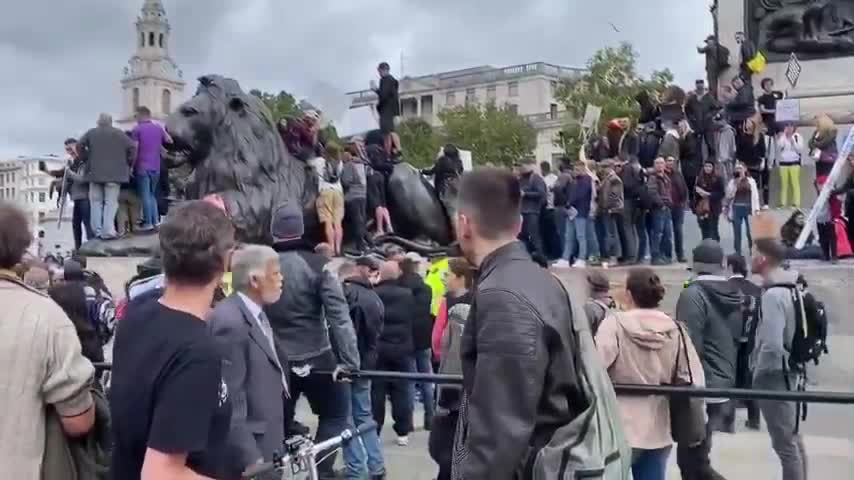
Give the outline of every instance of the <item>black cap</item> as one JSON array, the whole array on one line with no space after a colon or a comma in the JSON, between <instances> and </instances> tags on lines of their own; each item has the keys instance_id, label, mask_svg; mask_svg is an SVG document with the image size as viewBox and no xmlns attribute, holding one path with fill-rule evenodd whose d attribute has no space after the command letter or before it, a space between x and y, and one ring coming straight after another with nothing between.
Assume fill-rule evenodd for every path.
<instances>
[{"instance_id":1,"label":"black cap","mask_svg":"<svg viewBox=\"0 0 854 480\"><path fill-rule=\"evenodd\" d=\"M717 241L710 239L705 239L698 246L694 248L692 257L693 263L693 271L699 274L703 273L712 275L719 274L724 270L723 262L724 260L724 252L720 245Z\"/></svg>"}]
</instances>

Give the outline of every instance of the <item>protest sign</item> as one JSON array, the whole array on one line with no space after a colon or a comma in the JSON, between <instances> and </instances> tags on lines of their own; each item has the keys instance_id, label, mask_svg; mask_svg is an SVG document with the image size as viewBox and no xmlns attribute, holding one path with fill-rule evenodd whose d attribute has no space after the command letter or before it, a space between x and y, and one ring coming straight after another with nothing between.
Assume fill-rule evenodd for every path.
<instances>
[{"instance_id":1,"label":"protest sign","mask_svg":"<svg viewBox=\"0 0 854 480\"><path fill-rule=\"evenodd\" d=\"M586 129L590 129L595 128L598 124L602 111L601 107L596 106L589 103L586 107L585 114L582 123L582 127Z\"/></svg>"},{"instance_id":2,"label":"protest sign","mask_svg":"<svg viewBox=\"0 0 854 480\"><path fill-rule=\"evenodd\" d=\"M799 99L779 99L776 103L775 121L779 123L796 122L800 120L800 103Z\"/></svg>"}]
</instances>

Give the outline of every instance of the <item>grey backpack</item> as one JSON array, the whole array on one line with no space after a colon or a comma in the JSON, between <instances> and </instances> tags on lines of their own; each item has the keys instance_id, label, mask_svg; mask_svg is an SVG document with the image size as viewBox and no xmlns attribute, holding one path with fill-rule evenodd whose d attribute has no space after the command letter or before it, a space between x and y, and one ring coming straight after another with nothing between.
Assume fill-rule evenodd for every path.
<instances>
[{"instance_id":1,"label":"grey backpack","mask_svg":"<svg viewBox=\"0 0 854 480\"><path fill-rule=\"evenodd\" d=\"M470 304L460 303L448 310L448 320L447 327L443 335L439 371L440 374L449 374L458 375L462 374L462 367L460 355L460 345L466 321L469 315ZM452 386L458 390L461 386Z\"/></svg>"},{"instance_id":2,"label":"grey backpack","mask_svg":"<svg viewBox=\"0 0 854 480\"><path fill-rule=\"evenodd\" d=\"M583 392L588 401L588 407L568 424L558 428L547 445L539 451L534 461L533 480L574 480L580 478L595 480L631 480L632 451L625 438L615 393L610 379L602 363L593 340L588 319L583 310L583 300L571 297L570 291L584 292L584 285L568 285L561 279L556 277L564 290L571 307L572 319L568 319L566 327L574 329L570 338L575 338L577 342L575 355L577 372Z\"/></svg>"}]
</instances>

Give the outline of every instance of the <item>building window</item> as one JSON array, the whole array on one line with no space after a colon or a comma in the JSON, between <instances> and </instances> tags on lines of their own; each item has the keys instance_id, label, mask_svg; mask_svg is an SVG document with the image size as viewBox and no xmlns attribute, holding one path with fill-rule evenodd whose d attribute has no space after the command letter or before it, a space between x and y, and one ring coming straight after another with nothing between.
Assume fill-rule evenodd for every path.
<instances>
[{"instance_id":1,"label":"building window","mask_svg":"<svg viewBox=\"0 0 854 480\"><path fill-rule=\"evenodd\" d=\"M139 88L133 88L132 95L132 106L134 111L136 111L140 106L140 93Z\"/></svg>"},{"instance_id":2,"label":"building window","mask_svg":"<svg viewBox=\"0 0 854 480\"><path fill-rule=\"evenodd\" d=\"M165 45L164 40L164 34L160 33L162 34L159 34L159 46L160 48L164 48Z\"/></svg>"},{"instance_id":3,"label":"building window","mask_svg":"<svg viewBox=\"0 0 854 480\"><path fill-rule=\"evenodd\" d=\"M455 97L455 92L447 92L446 97L446 105L451 106L455 105L456 102Z\"/></svg>"},{"instance_id":4,"label":"building window","mask_svg":"<svg viewBox=\"0 0 854 480\"><path fill-rule=\"evenodd\" d=\"M140 47L145 47L145 34L144 32L140 32Z\"/></svg>"},{"instance_id":5,"label":"building window","mask_svg":"<svg viewBox=\"0 0 854 480\"><path fill-rule=\"evenodd\" d=\"M39 192L39 201L40 203L44 203L46 200L46 193L44 192Z\"/></svg>"},{"instance_id":6,"label":"building window","mask_svg":"<svg viewBox=\"0 0 854 480\"><path fill-rule=\"evenodd\" d=\"M549 115L550 113L550 119L553 120L557 119L558 115L558 105L554 103L553 103L551 104L550 105L550 110Z\"/></svg>"},{"instance_id":7,"label":"building window","mask_svg":"<svg viewBox=\"0 0 854 480\"><path fill-rule=\"evenodd\" d=\"M513 81L515 82L509 82L508 85L508 96L511 97L517 97L519 94L518 90L519 86L518 82Z\"/></svg>"},{"instance_id":8,"label":"building window","mask_svg":"<svg viewBox=\"0 0 854 480\"><path fill-rule=\"evenodd\" d=\"M468 88L466 91L466 95L465 99L466 105L468 105L473 104L477 102L476 92L476 88Z\"/></svg>"},{"instance_id":9,"label":"building window","mask_svg":"<svg viewBox=\"0 0 854 480\"><path fill-rule=\"evenodd\" d=\"M149 35L149 46L152 47L155 45L155 36L154 32L150 32Z\"/></svg>"},{"instance_id":10,"label":"building window","mask_svg":"<svg viewBox=\"0 0 854 480\"><path fill-rule=\"evenodd\" d=\"M171 111L171 93L169 89L164 89L162 93L161 102L161 109L163 114L169 114Z\"/></svg>"},{"instance_id":11,"label":"building window","mask_svg":"<svg viewBox=\"0 0 854 480\"><path fill-rule=\"evenodd\" d=\"M556 81L552 81L550 82L551 88L551 92L552 96L555 96L557 92L558 84L558 82Z\"/></svg>"},{"instance_id":12,"label":"building window","mask_svg":"<svg viewBox=\"0 0 854 480\"><path fill-rule=\"evenodd\" d=\"M518 114L518 105L516 104L508 103L506 106L507 110L515 114Z\"/></svg>"},{"instance_id":13,"label":"building window","mask_svg":"<svg viewBox=\"0 0 854 480\"><path fill-rule=\"evenodd\" d=\"M487 87L486 93L486 97L488 101L494 101L496 98L496 87L495 85L491 85Z\"/></svg>"}]
</instances>

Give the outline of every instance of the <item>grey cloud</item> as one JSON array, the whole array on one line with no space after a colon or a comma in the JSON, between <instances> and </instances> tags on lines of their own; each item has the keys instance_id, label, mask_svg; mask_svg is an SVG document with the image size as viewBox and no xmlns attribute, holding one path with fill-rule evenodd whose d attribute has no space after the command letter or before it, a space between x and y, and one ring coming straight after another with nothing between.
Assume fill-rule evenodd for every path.
<instances>
[{"instance_id":1,"label":"grey cloud","mask_svg":"<svg viewBox=\"0 0 854 480\"><path fill-rule=\"evenodd\" d=\"M712 27L704 1L658 0L649 3L635 0L493 0L482 2L443 0L361 0L357 1L319 0L295 3L278 0L164 0L173 29L172 52L188 80L187 96L195 90L195 77L207 73L222 73L238 79L245 88L286 89L300 96L334 96L349 90L366 88L379 61L388 60L397 71L402 51L407 73L415 75L482 64L507 65L539 60L581 66L596 48L631 40L641 55L641 71L669 66L683 85L702 75L702 59L693 49ZM119 82L121 71L135 46L134 22L143 0L31 0L8 6L0 20L0 62L6 71L0 78L0 90L5 114L0 119L0 155L59 151L64 137L78 135L92 124L100 111L119 113L120 101ZM614 32L608 22L616 24L622 32Z\"/></svg>"}]
</instances>

